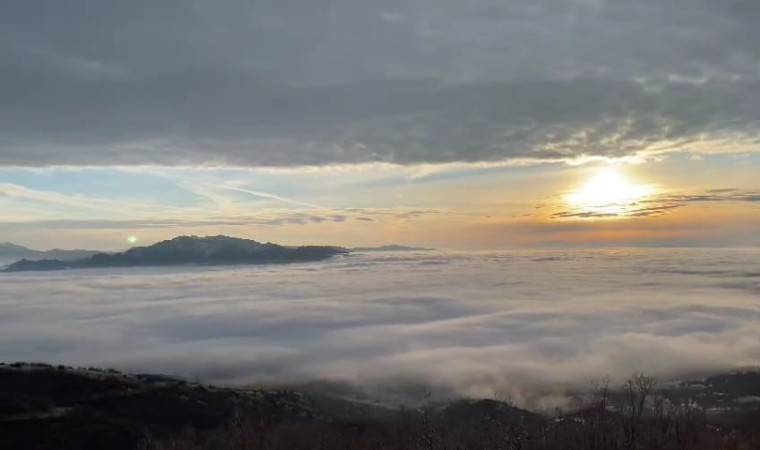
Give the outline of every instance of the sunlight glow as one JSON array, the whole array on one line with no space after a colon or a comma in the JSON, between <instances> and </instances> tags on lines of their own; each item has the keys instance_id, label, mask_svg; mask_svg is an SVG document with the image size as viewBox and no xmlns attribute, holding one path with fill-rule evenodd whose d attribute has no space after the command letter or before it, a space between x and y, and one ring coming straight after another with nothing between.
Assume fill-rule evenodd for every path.
<instances>
[{"instance_id":1,"label":"sunlight glow","mask_svg":"<svg viewBox=\"0 0 760 450\"><path fill-rule=\"evenodd\" d=\"M583 211L598 215L623 216L630 211L632 206L650 196L654 190L652 186L637 184L630 180L613 168L605 168L579 189L565 196L566 203Z\"/></svg>"},{"instance_id":2,"label":"sunlight glow","mask_svg":"<svg viewBox=\"0 0 760 450\"><path fill-rule=\"evenodd\" d=\"M130 236L127 238L127 242L130 244L135 244L138 240L139 239L135 236Z\"/></svg>"}]
</instances>

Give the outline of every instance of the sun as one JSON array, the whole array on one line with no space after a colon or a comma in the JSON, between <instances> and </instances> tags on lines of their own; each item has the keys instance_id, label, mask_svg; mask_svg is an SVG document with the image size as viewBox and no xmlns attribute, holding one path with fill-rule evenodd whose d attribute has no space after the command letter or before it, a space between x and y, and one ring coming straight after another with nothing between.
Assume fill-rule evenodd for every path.
<instances>
[{"instance_id":1,"label":"sun","mask_svg":"<svg viewBox=\"0 0 760 450\"><path fill-rule=\"evenodd\" d=\"M130 244L135 244L138 240L139 239L135 236L130 236L127 238L127 242Z\"/></svg>"},{"instance_id":2,"label":"sun","mask_svg":"<svg viewBox=\"0 0 760 450\"><path fill-rule=\"evenodd\" d=\"M651 195L653 187L635 183L613 168L605 168L598 173L577 190L566 195L565 200L567 204L585 211L599 214L624 215L635 204Z\"/></svg>"}]
</instances>

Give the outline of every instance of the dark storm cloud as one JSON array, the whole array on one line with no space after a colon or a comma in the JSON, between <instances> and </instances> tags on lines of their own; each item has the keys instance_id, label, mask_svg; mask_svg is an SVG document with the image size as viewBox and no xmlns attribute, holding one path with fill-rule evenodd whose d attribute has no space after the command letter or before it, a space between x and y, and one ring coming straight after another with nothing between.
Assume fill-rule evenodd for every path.
<instances>
[{"instance_id":1,"label":"dark storm cloud","mask_svg":"<svg viewBox=\"0 0 760 450\"><path fill-rule=\"evenodd\" d=\"M760 142L756 127L760 121L759 32L760 5L750 0L666 0L658 2L586 0L558 1L346 0L102 1L8 0L0 12L0 165L218 164L280 166L381 161L400 163L517 160L563 160L586 156L621 157L644 151L747 151Z\"/></svg>"}]
</instances>

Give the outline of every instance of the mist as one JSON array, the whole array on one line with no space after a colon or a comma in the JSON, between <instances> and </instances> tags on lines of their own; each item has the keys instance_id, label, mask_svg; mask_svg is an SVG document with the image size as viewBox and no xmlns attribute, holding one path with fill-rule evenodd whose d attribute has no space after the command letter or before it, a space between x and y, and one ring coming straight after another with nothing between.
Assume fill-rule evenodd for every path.
<instances>
[{"instance_id":1,"label":"mist","mask_svg":"<svg viewBox=\"0 0 760 450\"><path fill-rule=\"evenodd\" d=\"M108 367L133 372L163 373L222 385L323 384L346 387L385 402L413 401L428 391L438 398L508 396L519 405L546 409L561 403L563 393L607 374L617 381L637 370L664 377L760 364L760 249L620 249L585 251L519 251L492 253L460 253L356 254L324 262L281 266L83 270L49 273L0 274L0 360Z\"/></svg>"}]
</instances>

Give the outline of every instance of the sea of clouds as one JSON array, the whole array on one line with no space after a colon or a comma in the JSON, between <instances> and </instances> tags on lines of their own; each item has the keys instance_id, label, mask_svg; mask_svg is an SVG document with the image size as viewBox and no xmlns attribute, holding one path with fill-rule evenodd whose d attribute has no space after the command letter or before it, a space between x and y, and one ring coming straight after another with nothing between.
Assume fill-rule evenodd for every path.
<instances>
[{"instance_id":1,"label":"sea of clouds","mask_svg":"<svg viewBox=\"0 0 760 450\"><path fill-rule=\"evenodd\" d=\"M590 380L607 375L618 381L636 371L667 376L760 364L760 249L624 249L577 251L518 251L491 253L451 253L437 252L353 255L325 262L282 266L89 270L43 273L0 274L0 361L28 361L113 367L128 371L163 373L223 384L319 383L326 386L343 386L395 402L426 395L489 397L507 394L517 403L542 409L554 406L565 389L587 386Z\"/></svg>"}]
</instances>

